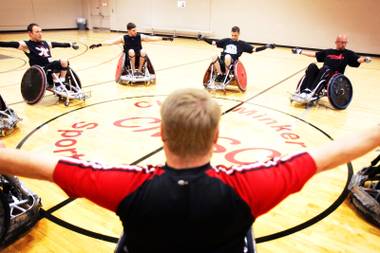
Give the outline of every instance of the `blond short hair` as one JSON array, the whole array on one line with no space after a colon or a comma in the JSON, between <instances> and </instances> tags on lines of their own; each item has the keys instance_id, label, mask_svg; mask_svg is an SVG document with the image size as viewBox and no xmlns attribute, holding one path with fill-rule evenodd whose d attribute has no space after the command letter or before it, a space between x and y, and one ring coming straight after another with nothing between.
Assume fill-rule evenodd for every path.
<instances>
[{"instance_id":1,"label":"blond short hair","mask_svg":"<svg viewBox=\"0 0 380 253\"><path fill-rule=\"evenodd\" d=\"M213 140L219 124L221 113L220 107L212 97L205 90L197 89L182 89L174 92L167 97L161 107L162 130L165 137L165 141L170 151L176 155L184 158L188 158L205 155L213 148Z\"/></svg>"}]
</instances>

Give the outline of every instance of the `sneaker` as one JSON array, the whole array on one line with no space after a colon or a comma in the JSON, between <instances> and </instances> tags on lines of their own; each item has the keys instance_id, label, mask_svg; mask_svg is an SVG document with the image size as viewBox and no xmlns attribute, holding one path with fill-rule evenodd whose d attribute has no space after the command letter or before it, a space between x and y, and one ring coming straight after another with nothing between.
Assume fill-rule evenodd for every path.
<instances>
[{"instance_id":1,"label":"sneaker","mask_svg":"<svg viewBox=\"0 0 380 253\"><path fill-rule=\"evenodd\" d=\"M301 98L305 100L307 99L308 95L307 93L303 92L298 96Z\"/></svg>"},{"instance_id":2,"label":"sneaker","mask_svg":"<svg viewBox=\"0 0 380 253\"><path fill-rule=\"evenodd\" d=\"M303 90L302 93L309 94L312 92L310 89L307 88Z\"/></svg>"},{"instance_id":3,"label":"sneaker","mask_svg":"<svg viewBox=\"0 0 380 253\"><path fill-rule=\"evenodd\" d=\"M64 90L64 86L63 88L61 84L57 84L59 85L56 85L55 90L56 92L60 93L64 92L65 88Z\"/></svg>"}]
</instances>

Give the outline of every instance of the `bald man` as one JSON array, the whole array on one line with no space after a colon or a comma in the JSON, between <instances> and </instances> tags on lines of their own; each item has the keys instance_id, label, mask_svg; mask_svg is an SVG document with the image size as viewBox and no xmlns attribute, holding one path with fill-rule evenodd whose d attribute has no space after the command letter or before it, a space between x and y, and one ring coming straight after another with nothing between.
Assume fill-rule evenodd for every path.
<instances>
[{"instance_id":1,"label":"bald man","mask_svg":"<svg viewBox=\"0 0 380 253\"><path fill-rule=\"evenodd\" d=\"M324 62L323 66L320 70L315 63L310 64L307 69L305 73L305 77L301 85L300 89L300 93L306 96L314 90L323 75L326 71L330 71L337 72L344 74L345 69L347 65L354 67L359 67L362 62L368 63L372 61L370 57L363 57L358 55L354 52L350 50L346 49L346 47L348 40L346 35L338 35L335 42L336 48L334 49L328 49L315 52L311 51L307 51L297 48L293 48L292 51L295 54L301 54L310 57L315 57L318 62Z\"/></svg>"}]
</instances>

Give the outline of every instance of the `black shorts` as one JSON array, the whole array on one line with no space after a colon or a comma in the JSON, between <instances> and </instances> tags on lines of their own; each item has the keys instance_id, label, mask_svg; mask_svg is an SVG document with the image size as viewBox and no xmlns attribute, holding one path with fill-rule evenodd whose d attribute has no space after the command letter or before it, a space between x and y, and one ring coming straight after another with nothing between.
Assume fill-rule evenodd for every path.
<instances>
[{"instance_id":1,"label":"black shorts","mask_svg":"<svg viewBox=\"0 0 380 253\"><path fill-rule=\"evenodd\" d=\"M49 70L54 71L52 72L56 72L59 71L64 70L62 66L61 67L61 62L58 60L54 60L56 61L53 61L49 63L45 66L44 67L45 73Z\"/></svg>"},{"instance_id":2,"label":"black shorts","mask_svg":"<svg viewBox=\"0 0 380 253\"><path fill-rule=\"evenodd\" d=\"M221 68L221 70L224 74L226 71L225 61L224 59L225 55L222 54L219 58L218 56L218 60ZM232 57L231 55L232 60L231 65L234 65L235 61L237 60L233 58Z\"/></svg>"},{"instance_id":3,"label":"black shorts","mask_svg":"<svg viewBox=\"0 0 380 253\"><path fill-rule=\"evenodd\" d=\"M134 55L135 61L135 68L138 68L140 61L140 51L135 51L135 57ZM128 54L128 52L126 52L125 55L126 55L125 59L125 63L124 66L128 69L130 69L130 58Z\"/></svg>"}]
</instances>

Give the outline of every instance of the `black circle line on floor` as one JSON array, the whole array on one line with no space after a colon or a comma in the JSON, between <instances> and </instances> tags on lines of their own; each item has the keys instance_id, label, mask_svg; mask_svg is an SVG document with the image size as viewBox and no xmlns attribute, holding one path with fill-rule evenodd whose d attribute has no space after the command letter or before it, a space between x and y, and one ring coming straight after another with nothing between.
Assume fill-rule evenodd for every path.
<instances>
[{"instance_id":1,"label":"black circle line on floor","mask_svg":"<svg viewBox=\"0 0 380 253\"><path fill-rule=\"evenodd\" d=\"M347 163L348 171L348 175L345 186L342 192L339 196L329 207L319 214L308 220L300 224L288 229L272 234L256 238L256 242L260 243L280 238L294 233L304 229L322 220L338 208L344 201L348 194L347 187L351 179L353 172L352 163ZM44 210L41 211L41 216L46 218L55 223L73 231L93 238L111 242L117 242L118 238L101 234L76 226L58 218L51 214L53 212L75 200L76 199L70 198L64 201L64 205L62 202L51 208L46 211ZM16 147L20 149L22 146L30 136L45 125L63 116L78 110L105 103L106 103L129 99L163 96L165 95L150 95L148 96L141 96L120 98L104 101L66 112L47 121L28 134ZM327 137L332 140L332 137L316 126L296 116L274 109L264 106L256 105L285 114L310 125L312 127L321 132ZM160 147L132 163L130 164L136 164L161 151L163 147ZM254 97L252 97L243 102L241 102L237 105L225 111L223 114L226 114L244 103L246 103ZM254 96L255 97L267 91L268 89ZM229 100L226 98L220 98L222 99Z\"/></svg>"}]
</instances>

